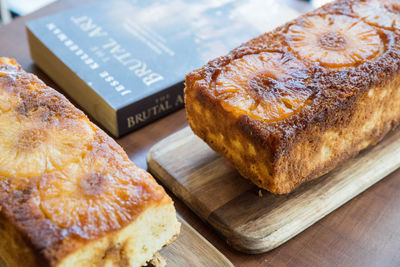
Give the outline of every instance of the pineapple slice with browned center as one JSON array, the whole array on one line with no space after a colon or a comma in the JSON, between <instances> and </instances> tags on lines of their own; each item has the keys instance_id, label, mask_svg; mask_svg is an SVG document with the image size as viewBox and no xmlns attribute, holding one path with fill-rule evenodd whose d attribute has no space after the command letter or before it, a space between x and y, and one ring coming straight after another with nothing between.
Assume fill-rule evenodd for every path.
<instances>
[{"instance_id":1,"label":"pineapple slice with browned center","mask_svg":"<svg viewBox=\"0 0 400 267\"><path fill-rule=\"evenodd\" d=\"M358 1L352 4L352 8L354 12L366 22L376 26L382 27L388 29L400 29L400 1L390 0L369 0L365 1Z\"/></svg>"},{"instance_id":2,"label":"pineapple slice with browned center","mask_svg":"<svg viewBox=\"0 0 400 267\"><path fill-rule=\"evenodd\" d=\"M74 160L82 154L82 148L85 142L91 139L91 128L86 124L75 121L71 121L67 124L55 124L53 125L40 122L31 121L27 118L21 118L12 112L0 116L0 152L2 156L0 158L0 175L8 177L13 177L17 176L28 177L34 176L59 169L70 162Z\"/></svg>"},{"instance_id":3,"label":"pineapple slice with browned center","mask_svg":"<svg viewBox=\"0 0 400 267\"><path fill-rule=\"evenodd\" d=\"M46 86L40 82L30 83L30 74L19 72L15 69L0 69L0 73L6 73L7 75L0 76L0 98L1 102L0 111L0 175L7 177L30 177L57 170L81 157L85 146L93 137L94 132L83 113L77 111L69 104L62 105L63 101L58 101L62 96L53 91L46 90Z\"/></svg>"},{"instance_id":4,"label":"pineapple slice with browned center","mask_svg":"<svg viewBox=\"0 0 400 267\"><path fill-rule=\"evenodd\" d=\"M275 52L264 52L259 54L247 55L228 64L225 69L218 77L216 81L216 88L215 93L225 109L237 115L246 114L254 118L263 120L266 122L272 122L281 120L290 116L309 103L308 99L311 95L311 91L307 90L304 82L308 76L305 71L304 65L296 59L285 56L283 53Z\"/></svg>"},{"instance_id":5,"label":"pineapple slice with browned center","mask_svg":"<svg viewBox=\"0 0 400 267\"><path fill-rule=\"evenodd\" d=\"M148 206L147 202L161 199L164 195L162 188L151 177L148 173L141 169L134 167L133 163L129 162L121 149L109 138L98 131L93 142L88 145L90 150L80 161L69 164L63 170L43 175L38 182L38 191L41 209L48 218L62 228L69 229L76 234L84 238L96 236L108 231L121 228L131 221ZM115 151L114 155L106 152Z\"/></svg>"},{"instance_id":6,"label":"pineapple slice with browned center","mask_svg":"<svg viewBox=\"0 0 400 267\"><path fill-rule=\"evenodd\" d=\"M383 44L379 35L373 27L357 19L342 15L323 15L319 16L314 16L304 17L289 27L286 37L286 40L291 50L301 58L315 62L319 62L322 66L335 68L352 66L369 60L373 60L378 57L383 49Z\"/></svg>"}]
</instances>

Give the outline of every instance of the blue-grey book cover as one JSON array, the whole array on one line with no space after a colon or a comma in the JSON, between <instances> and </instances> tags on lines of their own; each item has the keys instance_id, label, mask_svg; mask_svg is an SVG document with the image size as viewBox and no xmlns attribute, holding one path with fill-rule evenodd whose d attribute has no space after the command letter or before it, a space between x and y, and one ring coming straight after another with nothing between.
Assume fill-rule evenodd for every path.
<instances>
[{"instance_id":1,"label":"blue-grey book cover","mask_svg":"<svg viewBox=\"0 0 400 267\"><path fill-rule=\"evenodd\" d=\"M183 106L183 81L186 73L201 66L214 57L222 55L244 42L272 28L295 13L288 14L288 7L284 16L279 15L282 10L280 5L273 1L259 0L242 1L226 0L175 0L147 1L121 0L111 1L105 0L96 3L35 20L28 23L27 27L42 43L110 105L117 113L119 135L127 133Z\"/></svg>"}]
</instances>

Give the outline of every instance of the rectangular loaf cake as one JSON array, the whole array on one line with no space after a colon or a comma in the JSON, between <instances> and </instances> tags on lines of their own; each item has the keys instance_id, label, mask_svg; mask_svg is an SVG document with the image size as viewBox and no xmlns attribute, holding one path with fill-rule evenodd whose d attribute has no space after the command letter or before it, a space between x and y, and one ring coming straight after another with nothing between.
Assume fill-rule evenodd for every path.
<instances>
[{"instance_id":1,"label":"rectangular loaf cake","mask_svg":"<svg viewBox=\"0 0 400 267\"><path fill-rule=\"evenodd\" d=\"M120 146L100 129L90 122L86 116L59 93L48 87L34 75L24 72L14 60L0 57L0 256L0 266L142 266L152 259L162 247L170 243L178 235L180 227L172 201L162 188L150 174L134 165Z\"/></svg>"},{"instance_id":2,"label":"rectangular loaf cake","mask_svg":"<svg viewBox=\"0 0 400 267\"><path fill-rule=\"evenodd\" d=\"M304 182L321 176L364 149L378 142L400 122L400 1L367 0L363 1L336 1L304 15L272 31L259 36L235 49L225 56L212 60L205 66L188 74L186 78L186 108L188 120L193 131L217 152L226 157L244 177L249 179L258 186L277 194L289 193Z\"/></svg>"}]
</instances>

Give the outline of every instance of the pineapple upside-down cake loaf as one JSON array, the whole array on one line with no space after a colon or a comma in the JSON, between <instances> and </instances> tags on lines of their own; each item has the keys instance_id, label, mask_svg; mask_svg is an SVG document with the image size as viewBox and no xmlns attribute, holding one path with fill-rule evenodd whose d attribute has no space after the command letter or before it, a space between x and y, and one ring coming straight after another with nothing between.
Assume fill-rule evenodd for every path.
<instances>
[{"instance_id":1,"label":"pineapple upside-down cake loaf","mask_svg":"<svg viewBox=\"0 0 400 267\"><path fill-rule=\"evenodd\" d=\"M193 131L205 141L209 146L232 162L239 172L258 186L278 194L288 193L304 182L319 177L368 146L375 144L400 122L400 0L368 0L364 1L336 1L304 15L272 31L255 38L235 49L225 56L213 60L203 67L186 75L186 107L188 120Z\"/></svg>"},{"instance_id":2,"label":"pineapple upside-down cake loaf","mask_svg":"<svg viewBox=\"0 0 400 267\"><path fill-rule=\"evenodd\" d=\"M34 75L24 72L14 60L0 57L0 256L0 265L13 266L142 266L152 259L162 247L172 242L179 232L180 225L177 219L172 200L147 172L135 166L116 142L88 120L86 116L60 94L47 86ZM158 258L157 263L163 262Z\"/></svg>"}]
</instances>

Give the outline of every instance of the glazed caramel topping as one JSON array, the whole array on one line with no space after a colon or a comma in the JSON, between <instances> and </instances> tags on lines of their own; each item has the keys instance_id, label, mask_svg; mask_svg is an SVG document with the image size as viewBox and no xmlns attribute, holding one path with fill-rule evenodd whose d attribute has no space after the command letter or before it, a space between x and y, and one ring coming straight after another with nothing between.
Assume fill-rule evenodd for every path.
<instances>
[{"instance_id":1,"label":"glazed caramel topping","mask_svg":"<svg viewBox=\"0 0 400 267\"><path fill-rule=\"evenodd\" d=\"M225 67L225 71L218 76L216 83L216 97L222 100L223 107L237 115L246 114L254 118L260 119L268 122L272 122L284 119L299 111L306 104L306 100L312 93L305 88L304 80L308 77L306 73L305 68L298 60L286 57L281 53L273 52L266 52L254 55L248 55L233 61Z\"/></svg>"},{"instance_id":2,"label":"glazed caramel topping","mask_svg":"<svg viewBox=\"0 0 400 267\"><path fill-rule=\"evenodd\" d=\"M29 117L21 116L16 112L10 111L0 115L0 175L7 177L32 177L63 168L67 164L80 158L85 149L85 145L93 138L93 131L85 120L63 120L59 118L56 123L47 123L41 120L31 119Z\"/></svg>"},{"instance_id":3,"label":"glazed caramel topping","mask_svg":"<svg viewBox=\"0 0 400 267\"><path fill-rule=\"evenodd\" d=\"M8 75L0 77L0 175L7 177L29 177L36 176L62 169L65 165L77 160L85 150L87 143L92 140L94 132L87 118L70 104L56 92L48 88L33 76L24 72L17 67L9 66L5 67L0 65L0 69Z\"/></svg>"},{"instance_id":4,"label":"glazed caramel topping","mask_svg":"<svg viewBox=\"0 0 400 267\"><path fill-rule=\"evenodd\" d=\"M18 151L28 152L33 150L37 148L44 142L45 142L47 135L45 131L41 129L29 129L27 130L23 130L19 136L17 137L15 145L15 149Z\"/></svg>"},{"instance_id":5,"label":"glazed caramel topping","mask_svg":"<svg viewBox=\"0 0 400 267\"><path fill-rule=\"evenodd\" d=\"M367 60L374 60L382 53L384 46L382 41L379 35L373 27L359 20L343 15L328 15L324 16L312 16L306 17L300 20L295 24L290 26L286 35L286 40L291 50L298 55L301 59L309 60L313 62L317 62L326 67L336 68L353 66L357 64L363 63Z\"/></svg>"},{"instance_id":6,"label":"glazed caramel topping","mask_svg":"<svg viewBox=\"0 0 400 267\"><path fill-rule=\"evenodd\" d=\"M335 32L328 32L326 33L321 35L319 39L319 43L321 48L328 50L344 50L346 47L347 42L344 36L341 35Z\"/></svg>"}]
</instances>

